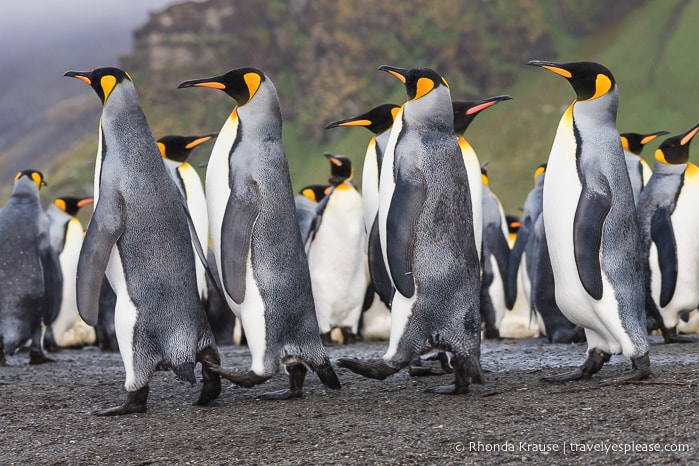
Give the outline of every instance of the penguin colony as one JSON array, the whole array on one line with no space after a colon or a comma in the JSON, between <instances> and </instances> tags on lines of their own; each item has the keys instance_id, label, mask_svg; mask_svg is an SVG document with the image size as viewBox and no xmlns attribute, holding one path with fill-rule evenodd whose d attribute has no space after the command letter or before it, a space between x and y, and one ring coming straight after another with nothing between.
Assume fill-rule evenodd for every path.
<instances>
[{"instance_id":1,"label":"penguin colony","mask_svg":"<svg viewBox=\"0 0 699 466\"><path fill-rule=\"evenodd\" d=\"M677 333L678 324L699 306L699 249L693 234L699 227L699 217L692 201L699 193L699 167L689 162L689 147L699 124L660 142L652 170L639 156L645 145L668 132L618 133L616 123L619 90L611 70L594 62L561 63L535 60L528 63L567 79L576 95L556 129L548 159L534 171L534 185L523 206L521 218L510 218L490 188L487 167L463 135L477 114L511 96L496 96L474 101L455 101L446 78L430 68L378 67L401 82L408 96L404 104L384 103L360 115L327 123L326 129L361 126L372 132L364 160L361 192L353 185L354 166L344 155L324 154L330 168L329 182L304 187L294 197L281 135L282 115L273 80L257 68L241 67L216 76L183 81L178 88L218 88L235 101L219 132L192 136L168 135L155 140L141 107L131 75L115 67L65 73L92 87L102 103L92 198L60 197L44 213L38 200L44 174L31 169L18 173L10 200L0 210L0 283L0 364L27 345L31 365L52 361L44 353L73 345L79 327L93 332L81 340L122 353L127 396L122 405L95 411L95 415L119 415L146 411L150 379L155 370L168 369L194 386L197 363L203 380L197 404L208 404L220 395L222 377L245 388L266 382L283 365L289 377L289 388L259 396L265 399L300 398L309 368L331 390L341 386L324 346L337 344L334 329L346 345L373 334L389 341L385 355L374 359L341 358L335 365L370 378L383 379L409 366L411 376L435 374L420 367L423 355L437 351L444 373L453 374L453 383L429 390L440 394L463 394L484 379L480 361L481 338L499 338L513 307L525 309L528 325L554 342L588 342L587 359L575 371L544 377L551 383L590 378L616 353L631 359L631 370L610 380L613 384L650 376L648 331L659 330L667 343L692 340ZM222 328L230 330L233 317L240 323L252 360L249 370L224 369L216 344ZM194 148L215 138L203 183L187 159ZM95 210L85 232L75 214L90 202Z\"/></svg>"}]
</instances>

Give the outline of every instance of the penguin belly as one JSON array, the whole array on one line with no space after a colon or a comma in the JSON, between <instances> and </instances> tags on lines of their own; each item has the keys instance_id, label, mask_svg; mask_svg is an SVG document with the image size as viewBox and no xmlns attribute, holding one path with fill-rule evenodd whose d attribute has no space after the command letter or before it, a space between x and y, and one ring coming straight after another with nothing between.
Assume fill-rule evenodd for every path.
<instances>
[{"instance_id":1,"label":"penguin belly","mask_svg":"<svg viewBox=\"0 0 699 466\"><path fill-rule=\"evenodd\" d=\"M229 306L239 312L238 316L241 322L252 358L251 369L255 374L265 376L274 374L265 367L265 354L267 346L266 337L266 323L265 316L266 306L261 295L257 282L254 277L254 273L251 258L252 254L249 253L246 270L246 290L245 297L242 303L238 305L228 296L226 296Z\"/></svg>"},{"instance_id":2,"label":"penguin belly","mask_svg":"<svg viewBox=\"0 0 699 466\"><path fill-rule=\"evenodd\" d=\"M413 308L416 302L418 294L417 284L416 289L412 297L408 298L396 291L393 298L391 310L391 327L389 341L389 345L387 350L383 357L384 361L388 363L395 357L398 351L400 342L405 331L409 320L413 312Z\"/></svg>"},{"instance_id":3,"label":"penguin belly","mask_svg":"<svg viewBox=\"0 0 699 466\"><path fill-rule=\"evenodd\" d=\"M367 149L363 165L362 178L362 191L363 213L365 229L367 233L371 231L371 228L378 211L379 199L379 169L376 150L376 140L372 139Z\"/></svg>"},{"instance_id":4,"label":"penguin belly","mask_svg":"<svg viewBox=\"0 0 699 466\"><path fill-rule=\"evenodd\" d=\"M76 295L76 284L77 267L83 236L83 229L78 219L72 218L68 223L65 235L65 242L59 258L63 281L61 306L57 318L51 325L53 336L57 345L64 346L65 342L66 332L71 329L77 320L78 314Z\"/></svg>"},{"instance_id":5,"label":"penguin belly","mask_svg":"<svg viewBox=\"0 0 699 466\"><path fill-rule=\"evenodd\" d=\"M495 258L492 254L488 259L491 263L490 267L493 272L493 279L487 291L490 297L495 313L495 327L499 328L507 310L505 302L505 296L504 283Z\"/></svg>"},{"instance_id":6,"label":"penguin belly","mask_svg":"<svg viewBox=\"0 0 699 466\"><path fill-rule=\"evenodd\" d=\"M544 198L543 215L555 284L555 299L562 313L572 322L585 328L589 348L596 348L609 353L635 354L635 348L622 325L614 293L603 267L602 271L603 293L601 300L595 300L584 288L580 279L574 254L573 237L574 218L582 190L582 185L578 176L575 156L577 148L572 130L564 131L560 126L553 146L547 167L547 173L544 183ZM605 243L603 234L601 245L602 250ZM565 123L565 116L561 124ZM600 256L604 255L601 249Z\"/></svg>"},{"instance_id":7,"label":"penguin belly","mask_svg":"<svg viewBox=\"0 0 699 466\"><path fill-rule=\"evenodd\" d=\"M206 200L199 177L193 167L185 161L178 169L186 194L186 199L187 205L199 242L204 253L208 250L208 239L209 235L208 226L208 216ZM204 265L195 251L194 255L195 259L195 267L197 283L200 297L205 300L208 295L208 288L206 280L206 274Z\"/></svg>"},{"instance_id":8,"label":"penguin belly","mask_svg":"<svg viewBox=\"0 0 699 466\"><path fill-rule=\"evenodd\" d=\"M336 327L351 327L353 332L357 332L367 281L364 264L364 252L365 236L363 222L362 197L351 187L344 188L338 187L329 200L319 229L309 249L308 258L311 280L320 332L324 334Z\"/></svg>"},{"instance_id":9,"label":"penguin belly","mask_svg":"<svg viewBox=\"0 0 699 466\"><path fill-rule=\"evenodd\" d=\"M459 142L465 167L467 172L471 200L474 236L479 258L480 259L482 252L483 220L482 205L482 184L480 164L479 160L475 152L468 142L461 138Z\"/></svg>"}]
</instances>

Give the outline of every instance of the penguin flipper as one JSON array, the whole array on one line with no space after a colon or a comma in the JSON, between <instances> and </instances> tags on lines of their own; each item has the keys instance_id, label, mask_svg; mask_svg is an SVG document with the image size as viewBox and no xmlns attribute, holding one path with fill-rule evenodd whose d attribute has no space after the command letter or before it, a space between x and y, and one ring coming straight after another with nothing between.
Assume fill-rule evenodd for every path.
<instances>
[{"instance_id":1,"label":"penguin flipper","mask_svg":"<svg viewBox=\"0 0 699 466\"><path fill-rule=\"evenodd\" d=\"M512 310L517 294L517 277L522 255L526 248L531 228L531 220L527 219L522 225L517 233L516 239L512 249L509 254L507 269L507 279L505 282L505 296L507 309Z\"/></svg>"},{"instance_id":2,"label":"penguin flipper","mask_svg":"<svg viewBox=\"0 0 699 466\"><path fill-rule=\"evenodd\" d=\"M415 289L413 274L413 267L414 231L419 217L422 211L426 194L424 184L414 180L402 179L399 175L392 198L386 222L386 233L387 255L391 278L398 292L407 297L412 297Z\"/></svg>"},{"instance_id":3,"label":"penguin flipper","mask_svg":"<svg viewBox=\"0 0 699 466\"><path fill-rule=\"evenodd\" d=\"M601 244L604 222L611 208L611 200L610 196L584 189L580 196L575 215L573 229L574 252L578 273L583 286L590 296L597 300L602 298L603 291L600 257L599 253Z\"/></svg>"},{"instance_id":4,"label":"penguin flipper","mask_svg":"<svg viewBox=\"0 0 699 466\"><path fill-rule=\"evenodd\" d=\"M98 321L100 294L103 280L112 250L124 230L125 220L125 213L123 205L123 201L120 197L109 204L105 202L99 203L96 207L88 227L79 256L77 272L77 305L80 316L89 326L96 326Z\"/></svg>"},{"instance_id":5,"label":"penguin flipper","mask_svg":"<svg viewBox=\"0 0 699 466\"><path fill-rule=\"evenodd\" d=\"M44 324L48 326L55 320L59 312L62 300L63 277L57 255L47 243L46 247L42 248L40 258L42 266L44 282L43 317Z\"/></svg>"},{"instance_id":6,"label":"penguin flipper","mask_svg":"<svg viewBox=\"0 0 699 466\"><path fill-rule=\"evenodd\" d=\"M660 307L665 307L670 301L674 295L678 273L677 248L674 232L671 220L671 212L668 206L658 208L653 215L651 222L651 239L656 245L658 253L658 260L661 273L661 278Z\"/></svg>"},{"instance_id":7,"label":"penguin flipper","mask_svg":"<svg viewBox=\"0 0 699 466\"><path fill-rule=\"evenodd\" d=\"M330 192L319 201L315 208L313 217L308 228L307 234L306 238L302 238L306 247L312 242L316 234L319 229L322 222L322 218L325 210L329 201L331 195L335 188L333 187Z\"/></svg>"},{"instance_id":8,"label":"penguin flipper","mask_svg":"<svg viewBox=\"0 0 699 466\"><path fill-rule=\"evenodd\" d=\"M255 189L244 198L229 198L224 215L222 225L221 256L221 265L223 286L236 304L241 304L245 298L246 288L246 268L251 242L252 230L260 211L260 199L259 188L255 184Z\"/></svg>"},{"instance_id":9,"label":"penguin flipper","mask_svg":"<svg viewBox=\"0 0 699 466\"><path fill-rule=\"evenodd\" d=\"M368 241L368 260L371 283L374 289L384 303L390 308L393 295L393 285L386 269L380 242L378 224L378 213L372 225Z\"/></svg>"}]
</instances>

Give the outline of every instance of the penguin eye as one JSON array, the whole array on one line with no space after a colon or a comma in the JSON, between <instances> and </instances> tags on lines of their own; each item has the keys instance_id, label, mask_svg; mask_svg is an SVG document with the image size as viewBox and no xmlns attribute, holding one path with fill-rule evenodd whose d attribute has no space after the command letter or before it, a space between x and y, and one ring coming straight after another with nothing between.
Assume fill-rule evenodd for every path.
<instances>
[{"instance_id":1,"label":"penguin eye","mask_svg":"<svg viewBox=\"0 0 699 466\"><path fill-rule=\"evenodd\" d=\"M105 104L110 94L116 85L117 81L115 76L111 75L106 75L101 78L100 82L104 95L104 102Z\"/></svg>"},{"instance_id":2,"label":"penguin eye","mask_svg":"<svg viewBox=\"0 0 699 466\"><path fill-rule=\"evenodd\" d=\"M430 92L435 86L435 82L431 79L422 77L417 80L416 86L416 92L415 96L412 100L416 100L424 96Z\"/></svg>"},{"instance_id":3,"label":"penguin eye","mask_svg":"<svg viewBox=\"0 0 699 466\"><path fill-rule=\"evenodd\" d=\"M244 79L248 89L249 96L248 101L253 97L259 88L262 80L260 75L258 73L251 72L244 74Z\"/></svg>"},{"instance_id":4,"label":"penguin eye","mask_svg":"<svg viewBox=\"0 0 699 466\"><path fill-rule=\"evenodd\" d=\"M609 77L603 74L598 74L596 78L595 85L595 94L588 100L592 100L601 96L609 92L612 86L612 83Z\"/></svg>"}]
</instances>

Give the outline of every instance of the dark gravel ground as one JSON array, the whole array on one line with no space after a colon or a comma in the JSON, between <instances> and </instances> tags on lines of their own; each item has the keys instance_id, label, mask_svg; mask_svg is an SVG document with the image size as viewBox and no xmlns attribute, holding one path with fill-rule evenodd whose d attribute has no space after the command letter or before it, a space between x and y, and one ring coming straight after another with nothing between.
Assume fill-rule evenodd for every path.
<instances>
[{"instance_id":1,"label":"dark gravel ground","mask_svg":"<svg viewBox=\"0 0 699 466\"><path fill-rule=\"evenodd\" d=\"M90 411L119 404L124 400L122 363L119 354L102 353L95 349L65 350L53 356L58 362L30 367L26 353L8 358L8 367L0 367L0 465L57 464L185 464L475 464L479 463L582 464L699 464L699 409L699 344L665 345L656 337L651 337L652 378L647 383L604 386L599 380L627 370L631 363L617 355L592 380L559 384L541 383L540 377L582 364L586 345L551 345L540 339L485 341L482 347L482 365L487 372L485 384L473 386L466 396L444 396L424 392L426 388L451 382L450 376L411 378L405 370L383 381L364 379L344 369L336 369L344 387L339 391L326 390L314 375L307 376L304 398L290 401L255 401L258 394L287 387L287 378L282 372L265 384L248 390L223 381L222 395L209 407L192 406L200 389L177 381L171 372L158 372L152 380L147 413L111 418L94 417ZM370 342L329 348L331 360L346 356L377 357L384 353L386 342ZM247 369L250 361L247 347L221 347L223 366Z\"/></svg>"}]
</instances>

